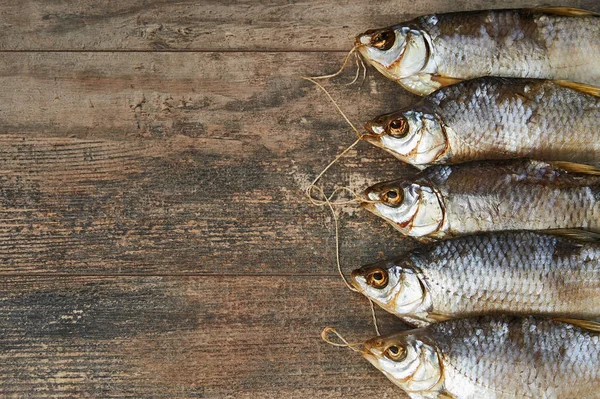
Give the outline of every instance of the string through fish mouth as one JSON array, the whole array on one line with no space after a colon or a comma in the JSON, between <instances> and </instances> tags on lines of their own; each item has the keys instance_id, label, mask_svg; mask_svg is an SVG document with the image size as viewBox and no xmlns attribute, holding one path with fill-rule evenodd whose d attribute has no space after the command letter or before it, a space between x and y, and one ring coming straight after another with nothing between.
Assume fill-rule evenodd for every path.
<instances>
[{"instance_id":1,"label":"string through fish mouth","mask_svg":"<svg viewBox=\"0 0 600 399\"><path fill-rule=\"evenodd\" d=\"M306 77L308 79L319 80L330 79L340 75L344 70L349 62L350 59L353 54L359 58L363 67L365 67L365 77L366 75L366 68L364 63L361 58L356 51L358 48L364 46L356 43L346 56L342 65L340 69L334 73L325 75L318 76ZM360 66L357 65L358 68L355 79L348 85L350 85L356 82L359 76Z\"/></svg>"},{"instance_id":2,"label":"string through fish mouth","mask_svg":"<svg viewBox=\"0 0 600 399\"><path fill-rule=\"evenodd\" d=\"M363 69L363 76L362 80L361 85L362 86L366 80L367 76L367 67L362 56L358 55L358 53L355 53L357 58L360 62L361 65Z\"/></svg>"},{"instance_id":3,"label":"string through fish mouth","mask_svg":"<svg viewBox=\"0 0 600 399\"><path fill-rule=\"evenodd\" d=\"M339 273L347 287L352 291L358 292L347 280L342 271L339 253L339 225L337 216L334 209L334 206L344 205L356 203L361 203L369 200L362 197L349 187L337 187L329 196L325 194L323 189L316 184L322 177L335 163L352 149L362 140L362 136L358 130L341 109L337 103L329 93L322 85L312 78L308 77L301 78L313 83L323 91L334 105L339 112L350 126L356 133L358 137L354 142L338 155L323 169L306 189L306 194L309 200L313 205L320 206L328 206L332 214L335 227L336 255L337 268ZM351 199L336 201L332 201L339 193L344 191L350 193L352 197ZM320 198L313 196L314 191L318 191Z\"/></svg>"},{"instance_id":4,"label":"string through fish mouth","mask_svg":"<svg viewBox=\"0 0 600 399\"><path fill-rule=\"evenodd\" d=\"M362 352L364 351L358 348L364 345L361 343L349 343L341 334L337 332L335 328L331 327L325 327L321 333L321 338L327 343L333 346L340 347L346 347L356 352ZM328 338L328 334L334 334L339 340L343 342L342 344L334 342Z\"/></svg>"},{"instance_id":5,"label":"string through fish mouth","mask_svg":"<svg viewBox=\"0 0 600 399\"><path fill-rule=\"evenodd\" d=\"M354 52L355 61L357 68L357 70L354 79L350 82L344 85L346 86L350 86L357 82L360 76L361 69L363 72L362 77L361 84L358 89L360 89L366 80L367 74L367 68L364 62L363 57L358 54L360 53Z\"/></svg>"},{"instance_id":6,"label":"string through fish mouth","mask_svg":"<svg viewBox=\"0 0 600 399\"><path fill-rule=\"evenodd\" d=\"M376 335L379 336L381 335L379 330L376 313L375 312L375 306L374 301L369 298L368 299L370 304L371 310L372 321L376 332Z\"/></svg>"},{"instance_id":7,"label":"string through fish mouth","mask_svg":"<svg viewBox=\"0 0 600 399\"><path fill-rule=\"evenodd\" d=\"M358 202L361 203L368 203L375 202L361 196L348 187L339 187L335 189L330 196L326 196L321 188L315 185L328 170L359 143L364 137L345 114L327 90L319 83L310 77L300 77L314 84L324 92L350 127L352 128L357 135L357 139L331 161L317 176L307 188L306 191L307 196L312 203L317 206L332 205L344 205ZM352 195L352 199L343 201L331 202L331 199L341 191L346 191ZM322 195L322 199L314 198L311 191L317 189Z\"/></svg>"},{"instance_id":8,"label":"string through fish mouth","mask_svg":"<svg viewBox=\"0 0 600 399\"><path fill-rule=\"evenodd\" d=\"M354 130L358 137L354 142L338 155L323 169L306 189L306 195L312 204L318 206L328 206L331 212L333 218L335 230L335 247L337 270L348 289L354 292L359 292L349 283L342 270L340 256L339 231L339 222L334 207L335 206L359 203L374 203L376 202L363 197L350 188L344 186L335 188L329 196L326 195L322 187L317 186L317 183L328 170L341 158L351 150L361 141L363 136L345 114L330 94L322 85L312 78L308 77L301 78L311 82L321 89L327 96L351 128ZM375 310L374 303L369 299L374 327L377 335L380 335ZM338 194L344 191L351 194L352 198L346 200L332 201ZM313 196L313 191L318 191L320 198Z\"/></svg>"},{"instance_id":9,"label":"string through fish mouth","mask_svg":"<svg viewBox=\"0 0 600 399\"><path fill-rule=\"evenodd\" d=\"M331 199L335 196L337 192L344 189L348 190L356 195L351 189L344 187L337 188L330 196L326 196L322 188L317 186L313 183L308 189L315 189L320 192L321 196L326 199L323 201L316 201L309 192L309 200L314 204L320 206L325 203L329 208L333 217L335 230L336 263L338 272L348 289L354 292L360 292L350 284L343 273L340 260L339 239L339 224ZM369 297L368 299L370 304L372 320L377 336L380 336L380 332L378 327L377 316L376 316L374 303ZM354 203L355 199L344 202L337 202L336 205L343 203Z\"/></svg>"},{"instance_id":10,"label":"string through fish mouth","mask_svg":"<svg viewBox=\"0 0 600 399\"><path fill-rule=\"evenodd\" d=\"M357 70L354 79L349 83L345 84L346 86L350 86L357 82L360 75L361 68L361 64L359 63L359 59L356 52L354 54L355 61L357 68Z\"/></svg>"}]
</instances>

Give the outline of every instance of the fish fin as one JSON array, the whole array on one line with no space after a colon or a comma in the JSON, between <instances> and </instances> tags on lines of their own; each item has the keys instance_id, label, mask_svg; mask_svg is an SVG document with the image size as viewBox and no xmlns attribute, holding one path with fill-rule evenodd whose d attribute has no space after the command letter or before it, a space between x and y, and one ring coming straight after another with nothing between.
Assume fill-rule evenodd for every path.
<instances>
[{"instance_id":1,"label":"fish fin","mask_svg":"<svg viewBox=\"0 0 600 399\"><path fill-rule=\"evenodd\" d=\"M600 97L600 87L580 83L561 80L555 80L554 83L560 86L571 89L576 91L597 97Z\"/></svg>"},{"instance_id":2,"label":"fish fin","mask_svg":"<svg viewBox=\"0 0 600 399\"><path fill-rule=\"evenodd\" d=\"M600 233L595 232L581 229L553 229L543 230L540 232L544 233L567 238L574 239L579 241L590 242L595 242L600 241Z\"/></svg>"},{"instance_id":3,"label":"fish fin","mask_svg":"<svg viewBox=\"0 0 600 399\"><path fill-rule=\"evenodd\" d=\"M570 324L577 327L588 330L588 331L600 333L600 323L593 321L576 319L564 318L553 318L554 321Z\"/></svg>"},{"instance_id":4,"label":"fish fin","mask_svg":"<svg viewBox=\"0 0 600 399\"><path fill-rule=\"evenodd\" d=\"M401 315L403 316L398 316L404 323L408 324L412 327L416 328L420 328L425 327L431 324L431 322L427 320L413 316Z\"/></svg>"},{"instance_id":5,"label":"fish fin","mask_svg":"<svg viewBox=\"0 0 600 399\"><path fill-rule=\"evenodd\" d=\"M415 75L405 78L400 78L396 81L401 85L407 90L414 94L422 96L428 95L442 87L438 82L431 81L431 74L418 74L420 75Z\"/></svg>"},{"instance_id":6,"label":"fish fin","mask_svg":"<svg viewBox=\"0 0 600 399\"><path fill-rule=\"evenodd\" d=\"M437 236L429 236L425 235L427 236L418 236L420 237L410 236L410 237L423 244L430 244L435 242L440 241L441 237ZM398 228L398 230L402 232L403 231Z\"/></svg>"},{"instance_id":7,"label":"fish fin","mask_svg":"<svg viewBox=\"0 0 600 399\"><path fill-rule=\"evenodd\" d=\"M600 14L595 12L590 11L576 8L564 7L548 7L546 8L536 8L530 9L531 11L544 13L556 15L561 16L577 17L590 16L600 16Z\"/></svg>"},{"instance_id":8,"label":"fish fin","mask_svg":"<svg viewBox=\"0 0 600 399\"><path fill-rule=\"evenodd\" d=\"M444 76L438 75L431 75L431 80L436 82L440 84L443 87L455 84L463 81L465 79L461 79Z\"/></svg>"},{"instance_id":9,"label":"fish fin","mask_svg":"<svg viewBox=\"0 0 600 399\"><path fill-rule=\"evenodd\" d=\"M439 313L432 313L430 312L427 314L428 318L435 320L437 322L441 322L449 320L453 318L448 315L443 314Z\"/></svg>"},{"instance_id":10,"label":"fish fin","mask_svg":"<svg viewBox=\"0 0 600 399\"><path fill-rule=\"evenodd\" d=\"M548 163L558 168L560 168L567 172L571 173L575 173L593 175L600 175L600 168L594 166L576 163L564 161L552 161Z\"/></svg>"}]
</instances>

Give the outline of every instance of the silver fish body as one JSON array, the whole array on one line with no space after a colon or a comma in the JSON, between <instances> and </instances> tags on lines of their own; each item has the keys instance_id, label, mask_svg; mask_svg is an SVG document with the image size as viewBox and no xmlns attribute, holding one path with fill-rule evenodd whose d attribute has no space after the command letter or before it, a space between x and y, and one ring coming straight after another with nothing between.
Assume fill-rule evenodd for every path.
<instances>
[{"instance_id":1,"label":"silver fish body","mask_svg":"<svg viewBox=\"0 0 600 399\"><path fill-rule=\"evenodd\" d=\"M416 94L426 95L442 87L462 80L485 76L561 79L596 85L600 84L600 19L597 14L582 10L562 8L477 11L427 15L388 28L367 31L357 37L357 47L363 57L383 74Z\"/></svg>"},{"instance_id":2,"label":"silver fish body","mask_svg":"<svg viewBox=\"0 0 600 399\"><path fill-rule=\"evenodd\" d=\"M471 235L432 243L407 253L395 260L376 263L356 270L352 274L352 283L357 290L391 313L414 325L423 326L443 320L493 313L529 315L530 314L588 319L600 317L600 242L596 236L589 240L578 240L562 236L529 231L509 231Z\"/></svg>"},{"instance_id":3,"label":"silver fish body","mask_svg":"<svg viewBox=\"0 0 600 399\"><path fill-rule=\"evenodd\" d=\"M512 160L508 161L486 161L444 166L433 166L411 178L377 184L370 187L364 193L365 201L362 206L387 221L403 234L419 238L437 239L488 231L511 230L538 230L579 228L600 232L600 171L595 168L577 164L528 160Z\"/></svg>"},{"instance_id":4,"label":"silver fish body","mask_svg":"<svg viewBox=\"0 0 600 399\"><path fill-rule=\"evenodd\" d=\"M546 80L485 77L466 81L443 88L429 95L418 103L401 110L377 117L364 126L370 132L364 135L363 139L389 152L401 160L421 168L434 164L453 164L467 161L491 159L530 158L555 161L565 161L597 164L600 160L600 88L571 83Z\"/></svg>"},{"instance_id":5,"label":"silver fish body","mask_svg":"<svg viewBox=\"0 0 600 399\"><path fill-rule=\"evenodd\" d=\"M474 318L451 320L420 329L374 338L364 344L363 356L389 379L400 387L413 399L435 398L454 399L523 399L600 398L600 343L597 323L574 320L554 320L529 317L486 316Z\"/></svg>"}]
</instances>

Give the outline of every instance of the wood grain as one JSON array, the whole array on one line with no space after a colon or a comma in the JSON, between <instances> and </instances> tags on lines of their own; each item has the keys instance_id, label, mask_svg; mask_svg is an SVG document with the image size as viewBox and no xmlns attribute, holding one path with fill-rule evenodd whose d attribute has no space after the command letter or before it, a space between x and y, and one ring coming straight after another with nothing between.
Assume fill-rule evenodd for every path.
<instances>
[{"instance_id":1,"label":"wood grain","mask_svg":"<svg viewBox=\"0 0 600 399\"><path fill-rule=\"evenodd\" d=\"M139 50L180 51L215 51L247 50L256 51L348 51L357 34L368 29L391 25L425 13L460 11L476 9L530 7L540 6L539 0L472 0L457 2L438 0L419 1L395 0L378 0L366 2L360 0L328 1L296 1L284 0L266 1L196 0L175 2L163 0L104 1L88 0L78 1L2 0L0 4L0 50L58 50L93 51L100 50L123 51ZM542 5L579 7L599 11L597 0L544 0Z\"/></svg>"},{"instance_id":2,"label":"wood grain","mask_svg":"<svg viewBox=\"0 0 600 399\"><path fill-rule=\"evenodd\" d=\"M321 277L210 277L67 277L5 278L2 283L3 297L0 301L0 377L0 390L3 398L111 397L116 398L190 398L258 397L265 398L345 397L368 398L375 392L394 398L396 390L359 355L347 349L333 348L319 340L319 334L324 326L337 325L351 339L364 339L374 334L366 301L341 286L337 278ZM382 315L383 328L388 331L401 325L389 316Z\"/></svg>"},{"instance_id":3,"label":"wood grain","mask_svg":"<svg viewBox=\"0 0 600 399\"><path fill-rule=\"evenodd\" d=\"M0 306L6 338L0 350L4 363L0 390L5 397L146 397L150 398L199 397L367 397L376 389L393 395L396 390L354 352L331 347L320 341L319 332L328 324L362 340L373 334L367 302L348 291L335 273L331 217L325 209L311 206L302 193L313 177L355 137L317 88L296 76L317 66L335 69L339 57L328 54L297 54L67 53L10 53L1 61L0 162L2 185L0 191L0 251L5 297ZM408 244L380 221L349 206L342 210L342 259L347 269L401 252ZM390 178L408 170L379 151L363 143L326 176L326 185L347 184L358 190L376 179ZM369 78L362 87L328 86L355 121L415 99L388 82ZM352 80L351 70L338 83Z\"/></svg>"},{"instance_id":4,"label":"wood grain","mask_svg":"<svg viewBox=\"0 0 600 399\"><path fill-rule=\"evenodd\" d=\"M0 289L0 397L5 398L327 398L406 397L356 353L324 344L318 335L325 326L334 326L351 341L373 336L369 307L363 297L348 290L336 274L332 218L326 209L310 205L303 194L309 182L356 137L320 90L298 76L326 74L337 70L355 35L366 29L388 25L426 13L502 7L532 7L540 2L527 0L446 2L441 0L257 1L180 0L84 1L0 0ZM402 238L383 222L349 204L340 208L342 262L346 273L356 266L397 255L417 244ZM365 82L344 87L354 76L354 66L325 85L358 127L375 115L409 104L417 99L371 70ZM363 142L331 169L322 182L327 192L340 184L359 190L376 181L399 177L411 170ZM597 0L548 1L543 3L600 10ZM383 333L406 327L379 310Z\"/></svg>"},{"instance_id":5,"label":"wood grain","mask_svg":"<svg viewBox=\"0 0 600 399\"><path fill-rule=\"evenodd\" d=\"M0 168L2 175L0 219L0 273L39 273L46 272L95 274L244 273L334 274L334 256L331 218L326 209L310 205L303 193L313 177L356 137L323 94L310 83L297 77L315 65L333 67L338 59L327 54L186 54L176 53L70 54L10 53L0 61L0 92ZM353 206L342 208L343 256L355 266L387 254L400 253L402 239L382 222ZM330 190L334 184L346 184L359 191L373 182L394 177L410 170L366 143L353 151L323 181ZM330 85L333 94L356 122L414 100L392 83L370 78L361 88ZM350 71L339 80L351 80Z\"/></svg>"}]
</instances>

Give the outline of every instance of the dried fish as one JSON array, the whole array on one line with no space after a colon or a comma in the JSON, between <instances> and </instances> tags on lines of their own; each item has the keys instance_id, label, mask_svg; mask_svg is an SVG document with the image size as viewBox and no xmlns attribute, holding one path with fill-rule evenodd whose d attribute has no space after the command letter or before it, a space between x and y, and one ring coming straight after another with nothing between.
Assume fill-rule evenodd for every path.
<instances>
[{"instance_id":1,"label":"dried fish","mask_svg":"<svg viewBox=\"0 0 600 399\"><path fill-rule=\"evenodd\" d=\"M374 338L363 344L362 355L388 378L414 399L437 398L451 399L584 398L600 398L600 344L599 339L600 323L569 319L542 319L531 317L485 316L481 317L444 321L427 327Z\"/></svg>"},{"instance_id":2,"label":"dried fish","mask_svg":"<svg viewBox=\"0 0 600 399\"><path fill-rule=\"evenodd\" d=\"M507 161L481 161L455 165L430 167L411 178L376 184L368 188L363 194L366 201L362 206L390 223L403 234L425 240L445 238L478 232L508 230L539 230L580 228L598 232L600 228L600 170L590 166L563 162L548 162L529 160L511 160Z\"/></svg>"},{"instance_id":3,"label":"dried fish","mask_svg":"<svg viewBox=\"0 0 600 399\"><path fill-rule=\"evenodd\" d=\"M598 163L600 151L600 88L570 82L530 79L514 79L487 77L467 81L443 88L431 94L418 103L396 112L380 116L367 123L364 127L371 133L363 135L363 139L389 152L402 161L421 168L433 164L451 164L474 160L495 159L505 159L524 157L539 159L591 163Z\"/></svg>"},{"instance_id":4,"label":"dried fish","mask_svg":"<svg viewBox=\"0 0 600 399\"><path fill-rule=\"evenodd\" d=\"M356 38L356 48L365 59L383 74L416 94L426 95L440 88L462 80L486 76L562 79L600 86L600 15L588 11L569 8L547 8L538 9L493 10L426 15L388 28L367 31Z\"/></svg>"},{"instance_id":5,"label":"dried fish","mask_svg":"<svg viewBox=\"0 0 600 399\"><path fill-rule=\"evenodd\" d=\"M436 242L404 254L397 259L369 265L353 271L351 281L357 290L389 312L414 325L422 326L448 319L493 313L557 316L587 319L600 317L600 235L577 231L561 231L559 235L528 231L509 231L472 235Z\"/></svg>"}]
</instances>

